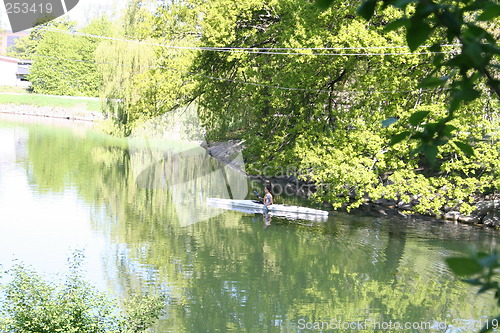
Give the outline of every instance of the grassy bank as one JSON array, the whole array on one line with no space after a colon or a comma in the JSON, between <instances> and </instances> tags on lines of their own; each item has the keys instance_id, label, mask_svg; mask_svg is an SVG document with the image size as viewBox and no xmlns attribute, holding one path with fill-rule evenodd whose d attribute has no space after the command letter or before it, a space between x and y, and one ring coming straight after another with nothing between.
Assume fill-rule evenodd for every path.
<instances>
[{"instance_id":1,"label":"grassy bank","mask_svg":"<svg viewBox=\"0 0 500 333\"><path fill-rule=\"evenodd\" d=\"M15 93L27 93L27 91L25 88L12 86L0 86L0 93L6 93L4 92Z\"/></svg>"},{"instance_id":2,"label":"grassy bank","mask_svg":"<svg viewBox=\"0 0 500 333\"><path fill-rule=\"evenodd\" d=\"M7 93L0 93L0 104L30 105L41 107L51 106L49 107L74 108L76 107L83 108L88 111L100 111L100 101L76 98L71 98L55 96L49 96L36 94L24 93L22 94L6 92Z\"/></svg>"}]
</instances>

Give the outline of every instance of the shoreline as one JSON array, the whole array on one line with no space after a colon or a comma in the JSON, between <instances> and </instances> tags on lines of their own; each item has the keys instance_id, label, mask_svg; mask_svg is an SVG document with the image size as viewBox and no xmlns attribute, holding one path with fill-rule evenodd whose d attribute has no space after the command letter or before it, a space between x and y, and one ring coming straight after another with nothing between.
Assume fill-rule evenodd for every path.
<instances>
[{"instance_id":1,"label":"shoreline","mask_svg":"<svg viewBox=\"0 0 500 333\"><path fill-rule=\"evenodd\" d=\"M441 210L439 214L429 215L413 212L412 207L418 204L418 200L407 203L390 199L368 200L353 211L382 216L398 216L402 217L417 216L428 218L434 218L438 220L490 228L500 229L500 200L494 199L477 201L475 210L469 215L464 215L454 210ZM284 175L277 177L267 177L263 175L253 175L244 170L244 165L233 161L234 156L244 151L244 142L236 139L224 142L212 142L202 145L209 155L223 163L245 174L251 179L268 182L283 189L287 194L294 195L307 199L315 190L315 184L304 182L291 175ZM102 113L88 110L80 106L70 108L11 104L0 104L0 115L8 115L16 118L20 117L61 120L62 121L81 121L91 124L105 119Z\"/></svg>"},{"instance_id":2,"label":"shoreline","mask_svg":"<svg viewBox=\"0 0 500 333\"><path fill-rule=\"evenodd\" d=\"M418 199L414 200L408 203L391 199L366 200L361 206L352 210L352 211L381 216L395 216L406 217L415 216L427 218L432 218L442 221L458 223L496 229L500 229L500 201L496 197L489 201L486 197L474 204L475 210L469 215L465 215L455 210L449 209L445 210L441 210L439 214L423 214L414 212L412 208L418 204ZM284 175L277 177L267 177L264 175L252 175L239 168L241 172L244 172L249 178L270 183L274 186L278 186L288 194L298 196L303 198L307 198L315 191L316 185L298 179L292 175ZM204 147L209 155L226 164L231 165L231 158L234 154L241 153L244 149L243 141L233 140L225 142L213 142L209 143ZM238 168L238 166L233 165L231 166Z\"/></svg>"},{"instance_id":3,"label":"shoreline","mask_svg":"<svg viewBox=\"0 0 500 333\"><path fill-rule=\"evenodd\" d=\"M105 118L99 111L90 111L85 108L80 106L70 107L63 107L39 106L24 104L10 104L0 104L0 114L3 114L17 116L33 117L48 118L93 122L104 120Z\"/></svg>"}]
</instances>

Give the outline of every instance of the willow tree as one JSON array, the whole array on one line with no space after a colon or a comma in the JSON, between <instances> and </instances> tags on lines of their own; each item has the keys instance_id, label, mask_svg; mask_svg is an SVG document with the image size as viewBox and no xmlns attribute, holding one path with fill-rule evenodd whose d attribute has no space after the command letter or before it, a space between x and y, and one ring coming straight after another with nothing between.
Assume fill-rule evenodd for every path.
<instances>
[{"instance_id":1,"label":"willow tree","mask_svg":"<svg viewBox=\"0 0 500 333\"><path fill-rule=\"evenodd\" d=\"M114 121L119 128L126 135L131 129L129 124L140 117L140 112L134 108L140 99L140 92L136 88L137 83L148 69L148 68L154 64L154 50L147 46L126 41L115 40L102 42L96 53L96 57L103 78L104 86L100 96L103 97L103 112Z\"/></svg>"},{"instance_id":2,"label":"willow tree","mask_svg":"<svg viewBox=\"0 0 500 333\"><path fill-rule=\"evenodd\" d=\"M195 82L188 71L195 53L188 48L196 45L196 35L188 33L196 30L196 21L187 7L176 3L159 5L155 2L135 0L130 2L119 21L113 40L103 42L99 48L96 59L100 66L100 70L103 76L104 86L102 93L106 104L104 110L112 118L122 134L128 135L133 128L142 122L188 104L194 100L191 93Z\"/></svg>"},{"instance_id":3,"label":"willow tree","mask_svg":"<svg viewBox=\"0 0 500 333\"><path fill-rule=\"evenodd\" d=\"M115 24L114 29L109 39L102 41L96 51L95 59L98 65L104 85L100 95L103 101L103 112L111 119L122 134L128 134L131 129L131 124L140 117L140 110L134 108L140 99L140 92L135 86L141 82L143 76L155 62L155 49L151 44L145 31L147 27L151 26L152 14L143 1L132 1L125 10L122 16Z\"/></svg>"},{"instance_id":4,"label":"willow tree","mask_svg":"<svg viewBox=\"0 0 500 333\"><path fill-rule=\"evenodd\" d=\"M141 96L140 105L144 118L148 119L188 105L194 101L195 97L192 92L196 83L196 78L189 71L196 53L196 47L200 41L198 37L199 31L197 13L182 3L172 2L154 8L154 21L150 35L159 46L156 50L156 65L150 68L136 87L140 92Z\"/></svg>"}]
</instances>

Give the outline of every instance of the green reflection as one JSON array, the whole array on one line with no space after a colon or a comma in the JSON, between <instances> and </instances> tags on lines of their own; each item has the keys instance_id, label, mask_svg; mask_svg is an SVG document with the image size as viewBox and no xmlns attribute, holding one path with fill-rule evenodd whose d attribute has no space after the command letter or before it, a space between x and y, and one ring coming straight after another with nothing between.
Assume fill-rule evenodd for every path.
<instances>
[{"instance_id":1,"label":"green reflection","mask_svg":"<svg viewBox=\"0 0 500 333\"><path fill-rule=\"evenodd\" d=\"M157 327L158 331L270 330L274 327L292 331L301 330L301 322L331 321L346 322L361 320L412 322L445 322L452 325L453 319L476 319L495 313L495 306L488 296L477 298L474 291L454 278L443 263L443 258L457 252L464 252L470 244L486 250L496 249L498 238L495 233L460 226L415 220L395 220L338 214L325 223L311 224L274 217L271 225L266 229L262 216L253 216L236 212L204 210L202 203L205 196L227 195L231 186L218 186L226 178L214 175L225 168L203 154L184 148L185 155L141 148L133 143L85 132L29 126L24 164L34 191L42 193L74 188L88 209L96 212L90 222L96 230L111 237L103 260L110 288L127 294L159 285L168 291L167 315ZM104 206L106 214L99 213ZM190 219L198 223L186 223Z\"/></svg>"}]
</instances>

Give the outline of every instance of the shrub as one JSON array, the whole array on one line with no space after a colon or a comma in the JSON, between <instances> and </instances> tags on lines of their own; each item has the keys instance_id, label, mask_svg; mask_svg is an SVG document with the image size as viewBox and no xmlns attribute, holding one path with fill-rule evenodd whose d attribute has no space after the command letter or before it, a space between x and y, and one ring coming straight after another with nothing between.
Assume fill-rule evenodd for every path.
<instances>
[{"instance_id":1,"label":"shrub","mask_svg":"<svg viewBox=\"0 0 500 333\"><path fill-rule=\"evenodd\" d=\"M99 291L83 278L82 264L84 256L82 251L76 251L68 258L69 270L63 282L58 283L46 280L30 267L22 263L17 264L6 273L11 277L11 281L2 287L3 296L0 300L0 332L26 332L49 333L62 332L66 333L101 332L142 332L148 329L161 316L164 306L164 297L160 293L139 295L125 301L125 310L119 307L116 300L105 293Z\"/></svg>"}]
</instances>

